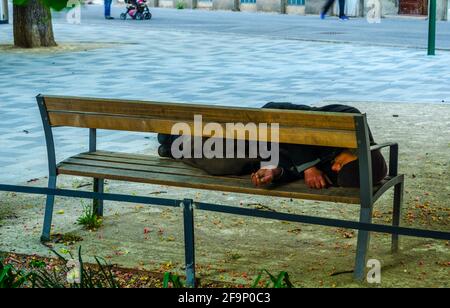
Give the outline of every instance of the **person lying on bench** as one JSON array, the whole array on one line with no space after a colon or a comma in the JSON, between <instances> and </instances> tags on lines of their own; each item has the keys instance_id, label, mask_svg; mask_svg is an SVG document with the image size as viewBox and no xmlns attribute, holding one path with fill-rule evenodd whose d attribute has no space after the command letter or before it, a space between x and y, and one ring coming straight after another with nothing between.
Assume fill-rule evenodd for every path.
<instances>
[{"instance_id":1,"label":"person lying on bench","mask_svg":"<svg viewBox=\"0 0 450 308\"><path fill-rule=\"evenodd\" d=\"M277 184L285 183L303 179L308 187L315 189L322 189L330 186L349 187L359 187L359 169L358 158L355 150L329 147L289 144L279 144L279 162L277 166L269 166L261 167L261 159L243 158L182 158L183 163L199 168L212 175L240 175L249 174L254 185L258 187L268 185L272 183ZM358 109L349 106L336 104L319 107L313 107L288 103L280 103L270 102L261 108L327 112L360 113ZM384 158L379 150L371 151L373 185L377 184L384 179L387 173L387 166ZM171 157L171 145L178 136L159 134L158 139L161 145L158 151L161 157ZM374 146L375 142L369 129L370 144Z\"/></svg>"}]
</instances>

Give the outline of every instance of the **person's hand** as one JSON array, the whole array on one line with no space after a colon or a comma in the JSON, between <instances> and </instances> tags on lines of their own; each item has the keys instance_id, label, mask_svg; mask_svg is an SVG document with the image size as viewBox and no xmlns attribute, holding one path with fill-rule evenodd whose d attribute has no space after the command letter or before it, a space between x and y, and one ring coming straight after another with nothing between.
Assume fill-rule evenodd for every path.
<instances>
[{"instance_id":1,"label":"person's hand","mask_svg":"<svg viewBox=\"0 0 450 308\"><path fill-rule=\"evenodd\" d=\"M304 179L306 184L309 188L318 189L322 189L327 187L327 183L332 184L331 182L325 174L319 169L315 167L311 167L311 168L305 170L304 173Z\"/></svg>"},{"instance_id":2,"label":"person's hand","mask_svg":"<svg viewBox=\"0 0 450 308\"><path fill-rule=\"evenodd\" d=\"M281 173L282 172L281 168L275 168L271 169L261 169L251 175L251 179L253 184L258 187L262 186L267 185L273 182L274 179L278 177Z\"/></svg>"}]
</instances>

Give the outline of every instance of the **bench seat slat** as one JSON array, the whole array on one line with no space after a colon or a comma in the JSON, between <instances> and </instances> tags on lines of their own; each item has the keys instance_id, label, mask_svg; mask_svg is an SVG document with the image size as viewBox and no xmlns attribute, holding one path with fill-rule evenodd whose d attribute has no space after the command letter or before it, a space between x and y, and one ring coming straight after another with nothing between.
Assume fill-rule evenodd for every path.
<instances>
[{"instance_id":1,"label":"bench seat slat","mask_svg":"<svg viewBox=\"0 0 450 308\"><path fill-rule=\"evenodd\" d=\"M89 166L96 167L104 167L113 169L135 171L139 171L162 174L170 174L177 175L194 176L207 179L210 178L216 178L221 180L226 181L232 180L237 182L244 181L242 177L233 176L233 177L220 176L216 176L210 175L206 173L199 169L191 168L173 168L166 166L149 165L149 164L144 165L144 164L135 161L121 162L107 161L96 159L86 159L78 157L74 157L68 159L64 161L64 164L77 165ZM245 180L248 180L248 176L247 178Z\"/></svg>"},{"instance_id":2,"label":"bench seat slat","mask_svg":"<svg viewBox=\"0 0 450 308\"><path fill-rule=\"evenodd\" d=\"M309 189L302 180L291 183L269 188L257 188L252 185L248 175L240 177L223 177L210 176L200 170L187 166L181 162L173 161L171 163L180 164L180 169L172 168L162 169L161 166L142 165L142 155L137 155L135 161L137 162L134 167L132 163L125 164L110 162L106 162L94 158L97 156L102 156L102 152L97 153L89 153L94 159L84 159L73 157L63 162L58 165L58 174L62 174L95 178L126 181L200 189L271 196L301 199L359 204L359 189L354 189L332 188L320 190ZM114 153L109 152L110 157L114 157ZM120 158L122 154L117 154L116 158ZM128 153L128 159L134 159ZM168 159L162 159L165 165ZM160 159L156 157L148 161Z\"/></svg>"},{"instance_id":3,"label":"bench seat slat","mask_svg":"<svg viewBox=\"0 0 450 308\"><path fill-rule=\"evenodd\" d=\"M191 166L172 159L162 158L154 156L146 155L141 156L145 158L134 158L127 154L123 154L123 156L115 156L113 152L109 155L96 155L102 152L93 152L89 153L85 153L79 154L69 159L87 159L92 161L116 163L123 163L132 165L137 166L140 168L145 167L156 167L150 170L154 171L159 168L161 169L163 173L185 174L186 175L194 174L199 176L202 175L209 177L212 177L200 169L194 168ZM240 176L226 176L226 178L241 178ZM220 178L220 176L212 176L215 178ZM64 161L67 162L68 160Z\"/></svg>"},{"instance_id":4,"label":"bench seat slat","mask_svg":"<svg viewBox=\"0 0 450 308\"><path fill-rule=\"evenodd\" d=\"M158 159L157 157L153 157L150 159L143 159L128 157L124 157L109 155L93 155L93 153L82 153L84 154L79 154L73 157L74 158L95 160L99 161L120 163L131 164L146 166L152 166L168 168L179 170L192 170L189 166L185 165L171 159L163 159L165 158Z\"/></svg>"},{"instance_id":5,"label":"bench seat slat","mask_svg":"<svg viewBox=\"0 0 450 308\"><path fill-rule=\"evenodd\" d=\"M200 170L172 159L167 159L149 155L131 154L117 152L101 151L95 151L97 152L83 153L75 156L72 158L91 159L96 161L124 163L148 166L158 166L173 169L171 170L165 170L166 173L176 173L180 170L180 174L189 174L196 173L205 175L211 177L211 176ZM381 187L389 181L396 177L388 177L378 185L374 187L374 195L376 195ZM225 178L232 178L243 179L240 176L228 176ZM217 176L212 176L215 178L220 178Z\"/></svg>"}]
</instances>

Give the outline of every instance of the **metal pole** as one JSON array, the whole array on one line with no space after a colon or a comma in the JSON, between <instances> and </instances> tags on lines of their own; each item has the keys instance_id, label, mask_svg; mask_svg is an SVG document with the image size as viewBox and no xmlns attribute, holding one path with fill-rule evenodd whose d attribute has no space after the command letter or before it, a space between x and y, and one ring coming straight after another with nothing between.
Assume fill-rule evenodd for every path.
<instances>
[{"instance_id":1,"label":"metal pole","mask_svg":"<svg viewBox=\"0 0 450 308\"><path fill-rule=\"evenodd\" d=\"M0 24L8 24L9 22L9 17L8 4L8 0L1 0L0 7L1 14L0 17Z\"/></svg>"},{"instance_id":2,"label":"metal pole","mask_svg":"<svg viewBox=\"0 0 450 308\"><path fill-rule=\"evenodd\" d=\"M186 276L186 287L190 288L194 288L196 283L195 272L195 247L194 224L194 207L193 200L189 199L185 199L182 204L183 209L184 223L185 247Z\"/></svg>"},{"instance_id":3,"label":"metal pole","mask_svg":"<svg viewBox=\"0 0 450 308\"><path fill-rule=\"evenodd\" d=\"M435 55L435 47L436 27L436 0L430 0L429 13L429 23L428 44L428 55Z\"/></svg>"}]
</instances>

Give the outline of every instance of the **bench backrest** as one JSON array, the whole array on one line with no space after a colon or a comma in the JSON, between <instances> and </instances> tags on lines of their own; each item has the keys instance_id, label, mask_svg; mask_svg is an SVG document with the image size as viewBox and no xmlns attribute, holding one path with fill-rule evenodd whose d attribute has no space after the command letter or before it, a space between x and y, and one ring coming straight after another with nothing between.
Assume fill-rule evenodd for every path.
<instances>
[{"instance_id":1,"label":"bench backrest","mask_svg":"<svg viewBox=\"0 0 450 308\"><path fill-rule=\"evenodd\" d=\"M279 123L279 137L281 143L301 144L350 148L357 148L356 119L365 115L355 114L303 111L231 107L156 102L89 98L50 96L39 96L37 100L42 102L50 127L61 126L145 132L162 133L170 134L174 124L182 122L191 126L193 134L194 115L202 115L203 124L214 122L218 123L225 128L226 123L254 123L258 125L262 123ZM246 139L253 139L248 134ZM205 137L211 136L201 134Z\"/></svg>"}]
</instances>

